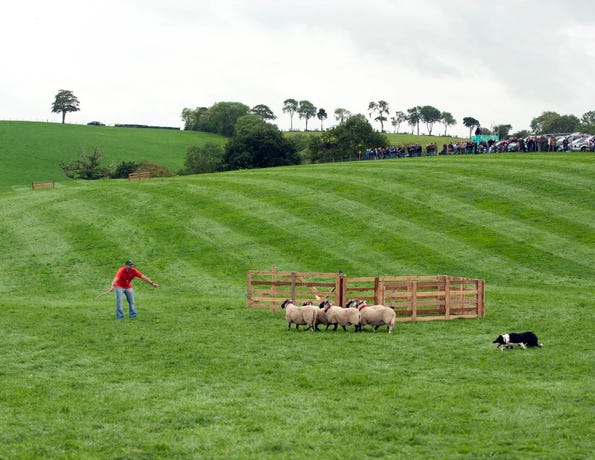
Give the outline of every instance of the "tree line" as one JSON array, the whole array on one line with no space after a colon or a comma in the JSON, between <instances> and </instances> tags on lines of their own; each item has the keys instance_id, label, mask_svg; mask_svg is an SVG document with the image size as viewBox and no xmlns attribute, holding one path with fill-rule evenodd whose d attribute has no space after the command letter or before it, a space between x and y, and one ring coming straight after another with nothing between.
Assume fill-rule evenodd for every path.
<instances>
[{"instance_id":1,"label":"tree line","mask_svg":"<svg viewBox=\"0 0 595 460\"><path fill-rule=\"evenodd\" d=\"M184 125L184 129L216 133L228 137L233 135L235 121L243 115L252 114L265 121L272 121L278 118L266 104L259 104L251 108L241 102L219 102L210 107L184 108L181 115ZM432 135L435 124L440 122L444 127L444 133L446 137L448 127L456 125L457 121L450 112L442 111L430 105L410 107L406 112L397 111L391 116L388 102L381 100L368 102L368 118L380 124L381 132L385 131L384 124L390 121L395 133L405 121L411 128L411 134L416 128L418 136L421 123L425 124L428 135ZM524 130L514 133L513 137L525 137L530 134L538 135L552 133L570 133L580 131L595 135L595 109L583 114L580 119L574 115L561 115L552 111L547 111L530 121L531 132ZM324 108L318 108L308 100L298 100L289 98L284 101L282 111L290 116L290 131L293 131L293 117L297 114L299 118L305 120L305 131L308 131L308 121L316 117L320 122L320 131L324 131L323 122L328 118L328 114ZM62 122L64 124L66 113L80 111L80 102L71 90L59 90L51 107L53 113L62 113ZM503 138L507 137L512 129L511 124L502 124L489 128L483 127L477 119L471 116L463 117L463 125L469 129L469 136L476 130L477 134L496 134ZM338 108L334 112L335 118L341 125L353 114L345 108Z\"/></svg>"},{"instance_id":2,"label":"tree line","mask_svg":"<svg viewBox=\"0 0 595 460\"><path fill-rule=\"evenodd\" d=\"M293 131L293 118L296 114L306 122L306 130L310 119L317 117L321 124L321 135L299 137L286 135L274 124L268 122L276 119L275 114L264 103L251 108L241 102L219 102L210 107L186 108L182 111L185 129L215 133L229 138L225 147L212 143L190 147L186 153L185 167L176 173L180 175L291 165L309 162L314 163L340 160L371 147L385 147L389 144L384 132L384 124L389 120L390 112L387 101L371 101L368 107L368 117L362 114L353 114L341 108L335 110L335 117L339 124L330 129L323 129L323 122L328 116L324 109L315 107L311 102L304 100L286 99L283 106L283 112L289 115ZM62 162L60 166L68 177L84 179L96 179L104 177L126 177L129 173L149 169L154 176L174 175L166 167L146 162L126 162L105 167L101 165L101 153L95 148L92 152L81 151L79 158L69 163ZM573 115L560 115L554 112L545 112L531 121L532 134L583 132L595 133L595 111L589 111L580 118ZM397 112L390 120L396 131L401 123L406 122L419 133L419 124L425 124L430 135L436 122L444 124L446 128L456 123L452 115L430 106L416 106L407 110L407 114ZM74 101L72 92L61 90L52 109L64 115L78 107L78 100ZM465 117L462 122L469 130L469 134L493 134L473 117ZM511 125L502 125L494 128L502 139L508 136ZM380 130L374 129L370 121L380 122ZM527 134L516 133L514 137L526 137Z\"/></svg>"},{"instance_id":3,"label":"tree line","mask_svg":"<svg viewBox=\"0 0 595 460\"><path fill-rule=\"evenodd\" d=\"M267 105L260 104L250 108L247 105L235 102L219 102L210 107L186 108L181 112L185 130L194 130L217 133L229 137L233 131L233 119L246 114L253 114L266 121L276 121L277 117ZM457 125L457 121L450 112L440 110L430 105L411 107L404 112L399 110L391 114L389 103L383 100L369 102L367 110L368 120L380 124L380 132L386 132L385 124L390 123L395 133L400 131L402 125L407 124L411 130L411 134L420 134L420 126L424 125L428 135L432 135L437 123L445 127L442 135L446 136L449 127ZM595 110L584 113L580 118L574 115L561 115L552 111L545 112L531 121L531 130L520 130L511 135L516 137L525 137L531 134L537 135L551 133L569 133L576 132L595 133ZM309 131L308 124L310 120L315 118L320 121L320 131L324 131L324 121L329 117L325 108L318 108L308 100L298 100L289 98L284 101L282 111L290 117L290 131L294 130L294 115L305 121L305 131ZM495 134L506 139L511 133L513 128L511 124L500 124L489 128L484 126L474 116L467 116L462 119L462 124L469 129L469 137L475 134ZM344 108L337 108L334 112L335 119L340 125L353 115L350 111Z\"/></svg>"},{"instance_id":4,"label":"tree line","mask_svg":"<svg viewBox=\"0 0 595 460\"><path fill-rule=\"evenodd\" d=\"M305 135L290 136L280 130L276 125L269 123L253 113L249 113L236 119L233 125L233 132L224 147L213 142L189 147L186 153L184 168L175 174L182 175L293 165L341 160L345 157L345 152L354 152L365 149L370 145L379 146L389 145L386 136L373 128L365 117L360 114L349 117L344 123L324 131L318 136ZM95 148L81 151L79 157L71 162L61 162L60 166L67 176L76 179L124 178L133 172L149 170L152 176L169 176L174 175L167 168L147 162L123 162L119 164L102 165L102 152Z\"/></svg>"}]
</instances>

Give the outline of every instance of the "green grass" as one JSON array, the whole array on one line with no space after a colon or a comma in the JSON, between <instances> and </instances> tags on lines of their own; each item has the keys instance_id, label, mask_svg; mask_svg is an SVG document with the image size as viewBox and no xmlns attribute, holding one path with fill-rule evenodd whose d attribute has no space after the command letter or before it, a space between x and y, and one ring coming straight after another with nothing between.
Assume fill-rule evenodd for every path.
<instances>
[{"instance_id":1,"label":"green grass","mask_svg":"<svg viewBox=\"0 0 595 460\"><path fill-rule=\"evenodd\" d=\"M7 185L28 185L32 182L50 180L60 181L67 180L58 164L62 162L69 163L78 158L82 149L90 153L97 146L103 157L102 163L106 165L112 162L116 165L124 161L136 161L147 160L166 166L174 173L183 168L188 147L213 142L224 145L228 140L221 136L205 133L159 129L140 129L34 122L0 121L0 154L3 166L0 170L0 187Z\"/></svg>"},{"instance_id":2,"label":"green grass","mask_svg":"<svg viewBox=\"0 0 595 460\"><path fill-rule=\"evenodd\" d=\"M182 131L159 129L139 129L37 122L0 121L0 157L4 166L0 170L0 187L29 185L33 182L50 180L67 181L66 177L59 166L61 162L69 163L78 158L82 149L90 154L96 146L102 154L102 164L106 165L112 163L116 165L122 162L147 160L165 166L175 173L184 167L187 149L191 146L213 142L225 147L227 138L213 134L190 131ZM418 142L424 146L431 142L442 143L456 141L457 138L388 133L387 137L392 145L408 144ZM303 133L287 133L288 137L299 138L300 148L305 148L304 139L320 134L315 132Z\"/></svg>"},{"instance_id":3,"label":"green grass","mask_svg":"<svg viewBox=\"0 0 595 460\"><path fill-rule=\"evenodd\" d=\"M420 144L425 151L426 146L431 143L436 143L439 152L443 144L447 144L455 142L459 142L461 138L449 135L445 136L439 135L424 135L418 136L413 134L401 133L392 133L388 132L384 133L390 146L397 146L402 145L406 146L412 144ZM286 132L286 136L294 140L299 146L303 146L305 140L313 136L320 136L322 132L318 131L301 132L295 131Z\"/></svg>"},{"instance_id":4,"label":"green grass","mask_svg":"<svg viewBox=\"0 0 595 460\"><path fill-rule=\"evenodd\" d=\"M445 136L441 135L422 135L420 136L412 134L398 133L386 133L389 143L396 146L401 145L418 144L422 146L424 150L427 145L431 143L436 143L439 152L442 146L442 145L460 141L461 138L449 135Z\"/></svg>"},{"instance_id":5,"label":"green grass","mask_svg":"<svg viewBox=\"0 0 595 460\"><path fill-rule=\"evenodd\" d=\"M56 189L35 191L23 186L1 189L0 258L0 458L438 458L483 458L588 459L593 454L593 329L595 161L592 154L510 154L404 159L266 169L142 181L58 182ZM340 270L351 276L444 274L486 278L486 318L397 324L395 333L288 332L282 313L246 309L246 274L249 269L269 269L273 264L280 270L334 272ZM135 258L138 268L163 286L157 290L135 281L139 318L116 321L113 294L100 297L126 257ZM545 348L498 353L491 342L501 332L535 330Z\"/></svg>"}]
</instances>

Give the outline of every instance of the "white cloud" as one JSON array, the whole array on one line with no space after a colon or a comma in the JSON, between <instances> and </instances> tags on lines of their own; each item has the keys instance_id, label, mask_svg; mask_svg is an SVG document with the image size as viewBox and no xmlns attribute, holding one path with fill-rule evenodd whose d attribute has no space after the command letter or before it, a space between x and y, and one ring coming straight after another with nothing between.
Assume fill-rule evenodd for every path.
<instances>
[{"instance_id":1,"label":"white cloud","mask_svg":"<svg viewBox=\"0 0 595 460\"><path fill-rule=\"evenodd\" d=\"M510 123L514 130L528 128L531 120L546 110L579 116L593 108L595 59L594 8L589 0L548 1L532 0L471 1L333 0L321 1L223 0L213 1L173 0L169 2L132 0L95 2L79 0L24 0L4 6L0 20L0 39L4 44L4 71L0 76L0 119L61 120L49 110L58 89L71 89L81 102L81 111L67 115L67 121L81 123L97 119L107 123L139 123L161 125L181 125L180 113L184 107L209 106L218 101L238 101L249 105L266 104L277 114L280 128L289 128L289 117L280 111L285 98L307 99L330 114L325 126L334 124L333 111L340 106L354 113L366 113L369 101L387 100L392 112L427 104L452 113L459 123L448 131L466 135L461 118L472 115L486 125ZM303 128L303 122L294 119L294 127Z\"/></svg>"}]
</instances>

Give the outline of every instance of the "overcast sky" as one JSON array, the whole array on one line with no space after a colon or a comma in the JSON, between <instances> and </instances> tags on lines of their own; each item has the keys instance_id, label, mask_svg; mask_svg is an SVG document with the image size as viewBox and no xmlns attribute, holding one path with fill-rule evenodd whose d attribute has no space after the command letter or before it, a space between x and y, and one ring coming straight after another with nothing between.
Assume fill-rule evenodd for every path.
<instances>
[{"instance_id":1,"label":"overcast sky","mask_svg":"<svg viewBox=\"0 0 595 460\"><path fill-rule=\"evenodd\" d=\"M186 107L210 106L217 102L241 102L251 107L262 103L274 110L280 129L289 129L289 116L281 111L284 99L308 100L328 113L325 128L335 124L334 113L336 107L367 115L369 101L387 100L391 114L416 106L430 105L453 114L458 123L447 132L455 134L469 134L461 119L472 115L485 127L510 123L515 131L529 128L531 120L546 111L579 116L595 108L595 0L305 0L295 1L273 0L21 0L2 3L0 18L2 65L0 76L0 119L61 122L61 115L51 113L51 105L59 89L71 90L80 100L80 111L66 115L66 122L81 123L97 120L107 124L128 123L182 127L181 112ZM304 121L295 117L294 128L304 129ZM320 128L318 119L309 120L309 129ZM442 124L433 131L443 133Z\"/></svg>"}]
</instances>

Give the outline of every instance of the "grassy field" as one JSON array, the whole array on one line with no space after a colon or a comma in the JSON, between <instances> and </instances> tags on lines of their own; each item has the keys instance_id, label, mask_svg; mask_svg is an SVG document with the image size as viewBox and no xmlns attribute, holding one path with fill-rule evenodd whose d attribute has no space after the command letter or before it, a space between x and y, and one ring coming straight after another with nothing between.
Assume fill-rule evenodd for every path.
<instances>
[{"instance_id":1,"label":"grassy field","mask_svg":"<svg viewBox=\"0 0 595 460\"><path fill-rule=\"evenodd\" d=\"M461 141L460 137L434 135L430 136L426 135L419 136L406 133L384 133L387 140L388 146L398 146L402 145L406 146L412 144L417 144L421 145L424 151L427 145L434 142L438 147L439 152L442 146L442 145ZM305 147L305 145L308 138L312 136L319 136L321 131L306 132L293 132L286 132L286 136L294 140L298 146L298 151ZM350 152L346 152L345 156L349 156ZM355 157L355 152L350 153Z\"/></svg>"},{"instance_id":2,"label":"grassy field","mask_svg":"<svg viewBox=\"0 0 595 460\"><path fill-rule=\"evenodd\" d=\"M183 168L188 147L213 142L224 145L228 140L221 136L205 133L159 129L140 129L34 122L0 121L0 157L2 161L0 172L0 187L6 185L29 185L33 182L50 180L61 181L67 180L59 166L60 162L70 163L79 157L81 149L91 153L96 146L102 153L104 164L146 160L168 167L174 173Z\"/></svg>"},{"instance_id":3,"label":"grassy field","mask_svg":"<svg viewBox=\"0 0 595 460\"><path fill-rule=\"evenodd\" d=\"M593 153L569 154L509 154L401 159L256 170L143 181L58 182L56 189L35 191L17 186L1 189L0 338L0 458L232 458L236 459L319 458L487 458L592 459L594 414L593 329L595 263L595 165ZM486 318L397 324L394 334L288 331L283 314L246 308L246 274L249 269L269 269L273 264L280 270L335 272L340 270L351 276L445 274L486 279ZM141 281L135 281L139 318L116 321L113 294L101 296L126 257L163 287L155 290ZM542 349L497 352L491 341L502 332L534 330L545 345Z\"/></svg>"},{"instance_id":4,"label":"grassy field","mask_svg":"<svg viewBox=\"0 0 595 460\"><path fill-rule=\"evenodd\" d=\"M68 180L59 166L61 162L69 163L78 158L82 149L90 154L96 146L102 154L102 165L117 164L123 162L148 160L154 163L166 166L174 174L183 168L188 147L210 142L225 146L227 138L214 134L191 131L182 131L159 129L136 129L105 126L94 126L36 122L0 121L0 156L3 166L0 170L0 187L29 185L37 181L64 181ZM391 145L398 145L419 142L424 146L431 142L436 142L439 146L457 139L452 137L420 136L389 133L386 137ZM315 132L295 132L286 134L290 137L296 139L299 149L305 148L308 137L320 134Z\"/></svg>"},{"instance_id":5,"label":"grassy field","mask_svg":"<svg viewBox=\"0 0 595 460\"><path fill-rule=\"evenodd\" d=\"M425 149L426 146L431 143L435 143L439 151L443 144L448 144L453 142L457 142L462 138L450 136L431 135L424 135L418 136L413 134L399 133L387 133L386 135L391 145L407 145L416 143L420 145Z\"/></svg>"}]
</instances>

